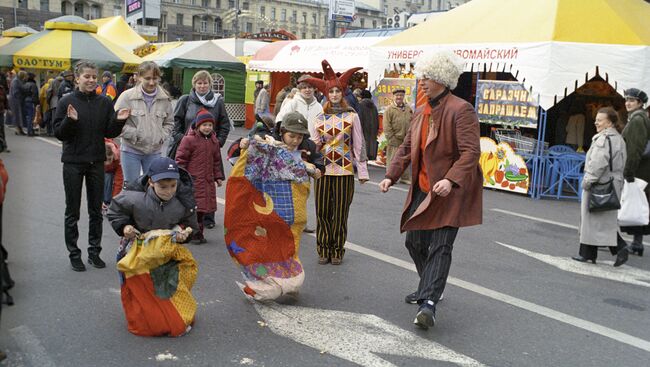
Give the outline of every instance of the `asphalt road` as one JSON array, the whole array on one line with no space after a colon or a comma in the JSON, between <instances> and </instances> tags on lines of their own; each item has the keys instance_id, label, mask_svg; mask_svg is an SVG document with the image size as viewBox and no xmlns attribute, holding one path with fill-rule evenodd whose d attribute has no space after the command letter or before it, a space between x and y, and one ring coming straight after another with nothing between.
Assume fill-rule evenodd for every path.
<instances>
[{"instance_id":1,"label":"asphalt road","mask_svg":"<svg viewBox=\"0 0 650 367\"><path fill-rule=\"evenodd\" d=\"M199 264L199 276L193 291L199 305L195 326L189 335L178 338L143 338L128 333L121 305L115 257L119 238L105 221L102 254L109 267L78 273L71 271L63 239L64 199L59 148L52 138L9 137L8 142L12 153L1 154L11 177L4 207L4 243L10 253L9 265L17 285L12 292L16 305L2 310L0 346L10 357L0 365L13 366L417 366L647 366L650 349L650 265L648 259L632 256L626 266L613 270L609 253L601 251L598 265L573 264L569 259L578 249L579 206L576 202L534 201L524 196L484 190L484 225L461 229L455 244L450 281L438 309L436 327L428 331L417 330L412 323L417 307L403 303L403 297L415 289L418 279L403 244L404 236L398 232L398 223L406 192L403 184L382 195L376 185L383 176L383 169L371 168L371 183L357 185L350 216L348 252L342 266L317 265L314 236L304 235L300 253L307 279L298 298L282 298L276 304L256 305L244 299L234 282L242 279L224 247L222 225L207 231L208 244L189 246ZM82 208L80 245L87 237L87 216ZM216 220L222 221L223 207L220 203ZM310 199L311 222L314 226L313 203ZM244 132L237 130L230 139Z\"/></svg>"}]
</instances>

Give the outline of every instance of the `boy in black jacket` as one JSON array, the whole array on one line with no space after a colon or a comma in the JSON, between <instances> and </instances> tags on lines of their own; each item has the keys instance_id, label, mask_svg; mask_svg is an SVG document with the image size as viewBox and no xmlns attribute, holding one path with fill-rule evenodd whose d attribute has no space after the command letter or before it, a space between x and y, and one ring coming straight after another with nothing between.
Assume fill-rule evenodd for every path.
<instances>
[{"instance_id":1,"label":"boy in black jacket","mask_svg":"<svg viewBox=\"0 0 650 367\"><path fill-rule=\"evenodd\" d=\"M85 177L89 216L88 253L88 263L97 268L104 268L105 264L100 258L102 230L102 215L101 210L103 193L105 149L104 138L113 138L119 136L130 113L128 109L119 110L116 115L110 98L95 94L98 69L92 62L80 61L75 66L74 74L79 88L60 99L58 103L54 120L54 132L56 137L63 142L62 158L63 166L63 177L66 200L64 234L72 268L76 271L86 271L81 256L81 250L76 246L79 235L77 225L80 215L81 195L82 185Z\"/></svg>"}]
</instances>

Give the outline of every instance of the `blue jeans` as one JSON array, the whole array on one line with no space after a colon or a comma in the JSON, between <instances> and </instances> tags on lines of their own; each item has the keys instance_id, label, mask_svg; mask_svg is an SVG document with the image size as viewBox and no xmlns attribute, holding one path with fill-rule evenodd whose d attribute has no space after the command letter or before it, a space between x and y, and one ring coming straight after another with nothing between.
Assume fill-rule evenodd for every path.
<instances>
[{"instance_id":1,"label":"blue jeans","mask_svg":"<svg viewBox=\"0 0 650 367\"><path fill-rule=\"evenodd\" d=\"M114 173L112 172L105 172L104 175L103 201L106 204L110 204L112 199L112 195L114 180Z\"/></svg>"},{"instance_id":2,"label":"blue jeans","mask_svg":"<svg viewBox=\"0 0 650 367\"><path fill-rule=\"evenodd\" d=\"M154 159L160 157L161 153L147 154L139 154L125 151L121 151L121 165L124 177L124 184L136 181L140 176L142 171L145 175L149 170L149 168Z\"/></svg>"},{"instance_id":3,"label":"blue jeans","mask_svg":"<svg viewBox=\"0 0 650 367\"><path fill-rule=\"evenodd\" d=\"M28 134L32 135L34 132L33 123L35 115L35 106L30 102L26 102L24 108L24 115L23 128L27 128Z\"/></svg>"}]
</instances>

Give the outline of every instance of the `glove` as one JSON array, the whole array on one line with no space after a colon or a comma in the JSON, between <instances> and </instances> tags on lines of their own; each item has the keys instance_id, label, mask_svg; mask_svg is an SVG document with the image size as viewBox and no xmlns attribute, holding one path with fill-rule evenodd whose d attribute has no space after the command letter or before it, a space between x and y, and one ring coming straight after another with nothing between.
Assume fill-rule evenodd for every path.
<instances>
[{"instance_id":1,"label":"glove","mask_svg":"<svg viewBox=\"0 0 650 367\"><path fill-rule=\"evenodd\" d=\"M635 180L636 179L632 176L628 177L625 177L625 180L629 183L633 183Z\"/></svg>"}]
</instances>

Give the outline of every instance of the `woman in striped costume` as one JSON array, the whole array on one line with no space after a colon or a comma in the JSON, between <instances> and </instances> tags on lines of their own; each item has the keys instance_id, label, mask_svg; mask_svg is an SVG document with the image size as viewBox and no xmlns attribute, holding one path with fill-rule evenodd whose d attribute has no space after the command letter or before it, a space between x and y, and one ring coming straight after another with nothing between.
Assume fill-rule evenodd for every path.
<instances>
[{"instance_id":1,"label":"woman in striped costume","mask_svg":"<svg viewBox=\"0 0 650 367\"><path fill-rule=\"evenodd\" d=\"M324 112L316 117L315 128L312 134L312 139L317 145L324 157L326 168L325 175L315 182L317 222L317 249L319 256L318 264L326 264L330 262L334 265L340 265L345 252L344 245L346 241L349 209L354 195L354 167L356 166L360 183L364 183L369 180L365 144L359 117L353 109L348 106L343 97L343 93L351 76L360 68L354 68L347 71L338 78L327 61L323 59L324 80L313 78L305 80L320 90L328 97L328 101L324 106Z\"/></svg>"}]
</instances>

